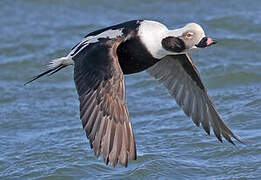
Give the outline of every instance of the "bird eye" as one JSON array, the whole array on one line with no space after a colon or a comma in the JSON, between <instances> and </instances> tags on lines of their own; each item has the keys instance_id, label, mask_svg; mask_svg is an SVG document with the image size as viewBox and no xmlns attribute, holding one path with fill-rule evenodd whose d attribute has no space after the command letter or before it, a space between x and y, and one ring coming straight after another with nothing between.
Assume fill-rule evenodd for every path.
<instances>
[{"instance_id":1,"label":"bird eye","mask_svg":"<svg viewBox=\"0 0 261 180\"><path fill-rule=\"evenodd\" d=\"M193 33L189 32L185 34L187 35L186 36L187 38L191 38L193 35Z\"/></svg>"}]
</instances>

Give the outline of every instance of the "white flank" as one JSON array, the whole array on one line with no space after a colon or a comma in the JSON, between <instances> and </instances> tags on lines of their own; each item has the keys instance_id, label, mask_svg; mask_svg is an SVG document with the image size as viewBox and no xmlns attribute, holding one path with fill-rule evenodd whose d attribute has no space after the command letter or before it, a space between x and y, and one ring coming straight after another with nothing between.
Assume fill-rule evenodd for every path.
<instances>
[{"instance_id":1,"label":"white flank","mask_svg":"<svg viewBox=\"0 0 261 180\"><path fill-rule=\"evenodd\" d=\"M68 56L72 57L74 56L83 49L91 43L94 43L99 42L99 38L106 38L113 39L118 37L122 35L123 34L122 31L123 28L114 30L111 29L107 30L95 36L89 36L83 39L77 46L73 48L71 52L70 52ZM75 54L74 54L77 48L80 46L82 46L80 50ZM74 55L72 56L73 53Z\"/></svg>"},{"instance_id":2,"label":"white flank","mask_svg":"<svg viewBox=\"0 0 261 180\"><path fill-rule=\"evenodd\" d=\"M74 62L71 57L60 57L62 58L58 58L50 61L50 64L47 66L51 69L55 68L61 65L73 65L74 63Z\"/></svg>"}]
</instances>

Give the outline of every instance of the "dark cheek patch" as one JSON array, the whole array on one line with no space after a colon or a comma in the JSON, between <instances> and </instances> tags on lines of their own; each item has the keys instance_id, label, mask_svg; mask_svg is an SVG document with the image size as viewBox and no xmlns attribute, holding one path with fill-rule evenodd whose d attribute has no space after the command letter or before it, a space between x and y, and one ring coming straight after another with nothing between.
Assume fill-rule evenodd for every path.
<instances>
[{"instance_id":1,"label":"dark cheek patch","mask_svg":"<svg viewBox=\"0 0 261 180\"><path fill-rule=\"evenodd\" d=\"M179 38L171 36L167 36L169 37L164 38L161 43L162 43L163 48L169 51L175 52L179 53L185 50L185 45L183 41L184 40L182 40Z\"/></svg>"}]
</instances>

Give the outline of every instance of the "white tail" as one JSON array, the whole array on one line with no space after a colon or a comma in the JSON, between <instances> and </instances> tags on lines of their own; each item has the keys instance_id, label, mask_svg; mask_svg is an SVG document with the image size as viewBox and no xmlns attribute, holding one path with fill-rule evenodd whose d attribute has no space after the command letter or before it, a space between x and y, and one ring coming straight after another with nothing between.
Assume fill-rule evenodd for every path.
<instances>
[{"instance_id":1,"label":"white tail","mask_svg":"<svg viewBox=\"0 0 261 180\"><path fill-rule=\"evenodd\" d=\"M47 66L51 69L56 68L62 65L66 65L65 66L69 65L73 65L74 63L74 62L71 57L62 57L60 58L59 58L51 60L49 65Z\"/></svg>"}]
</instances>

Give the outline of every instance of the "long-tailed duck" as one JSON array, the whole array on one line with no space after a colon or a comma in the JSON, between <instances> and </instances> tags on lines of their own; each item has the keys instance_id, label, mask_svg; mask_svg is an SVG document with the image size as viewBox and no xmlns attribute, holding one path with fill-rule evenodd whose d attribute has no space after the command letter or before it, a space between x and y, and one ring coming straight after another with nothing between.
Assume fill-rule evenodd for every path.
<instances>
[{"instance_id":1,"label":"long-tailed duck","mask_svg":"<svg viewBox=\"0 0 261 180\"><path fill-rule=\"evenodd\" d=\"M137 159L135 140L125 99L125 93L124 74L131 74L140 72L146 70L152 76L164 84L176 101L183 109L186 115L192 118L193 122L198 126L201 124L206 132L210 135L210 124L218 140L222 142L222 136L231 143L234 144L231 137L241 141L224 123L215 108L208 95L207 91L200 78L197 70L192 60L188 54L190 50L204 48L217 42L206 36L201 26L195 23L190 23L179 29L170 30L164 25L156 21L144 20L133 20L92 32L85 36L83 40L71 49L70 53L65 57L55 59L50 62L50 69L27 82L26 84L31 82L47 74L53 74L69 65L74 65L74 79L80 102L80 116L82 123L84 129L97 158L101 153L106 164L110 163L114 167L119 162L122 166L127 167L128 161Z\"/></svg>"}]
</instances>

